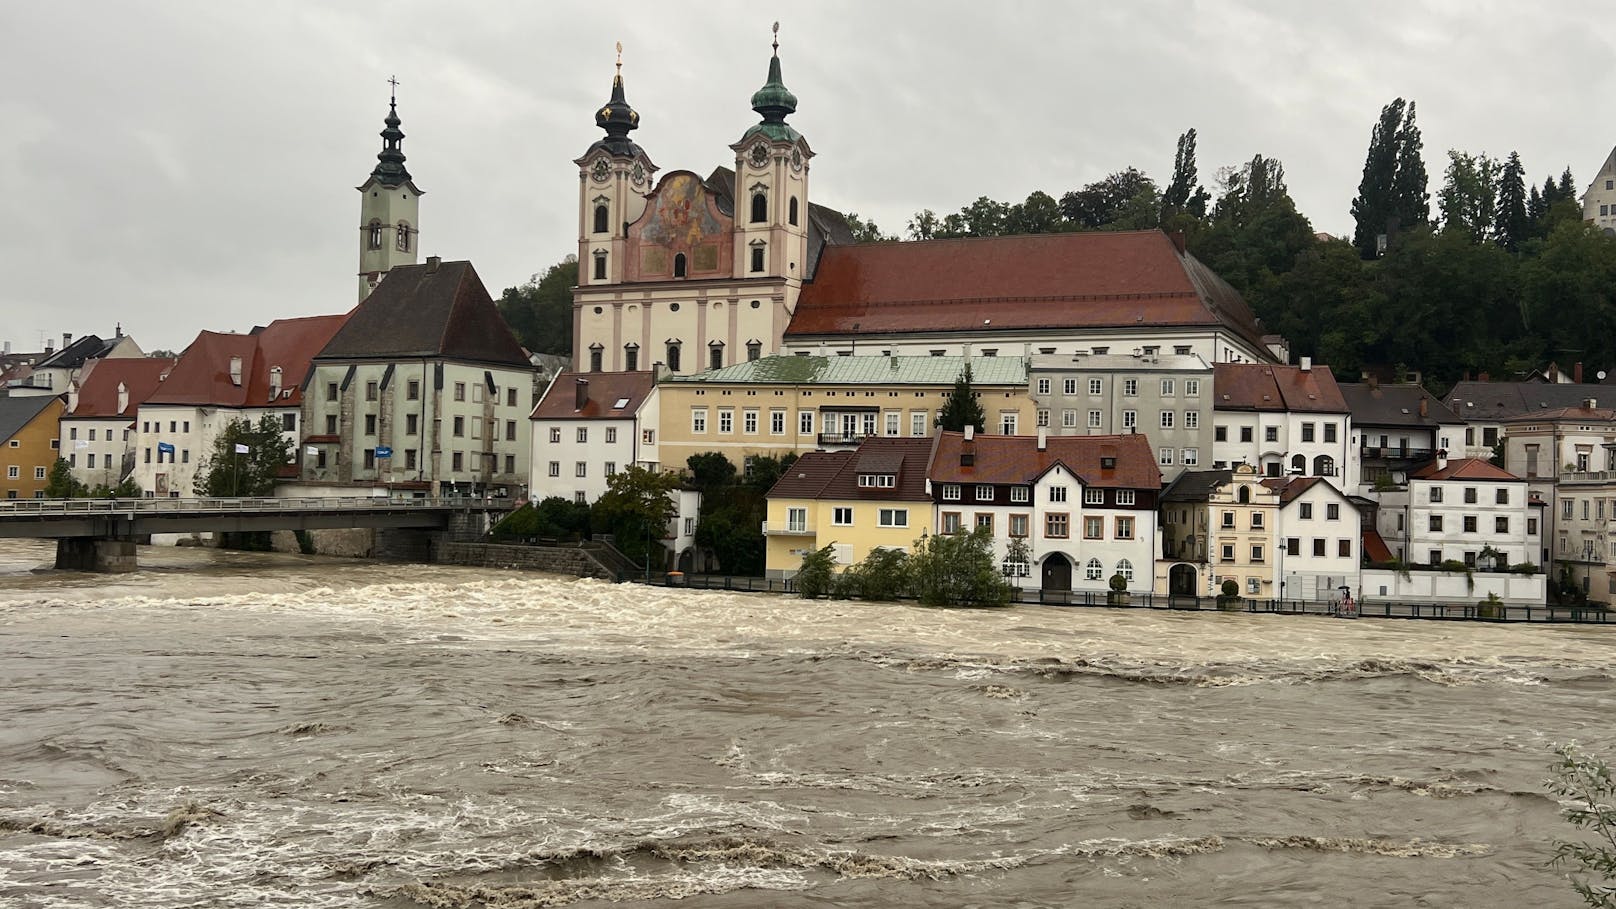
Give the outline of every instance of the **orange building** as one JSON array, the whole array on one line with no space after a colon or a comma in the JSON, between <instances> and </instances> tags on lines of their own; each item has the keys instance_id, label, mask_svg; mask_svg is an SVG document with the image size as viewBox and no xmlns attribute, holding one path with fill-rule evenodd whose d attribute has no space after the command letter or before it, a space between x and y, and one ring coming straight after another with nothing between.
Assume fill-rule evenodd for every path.
<instances>
[{"instance_id":1,"label":"orange building","mask_svg":"<svg viewBox=\"0 0 1616 909\"><path fill-rule=\"evenodd\" d=\"M6 499L43 498L50 470L59 454L59 420L66 406L60 396L32 395L0 397L0 491Z\"/></svg>"}]
</instances>

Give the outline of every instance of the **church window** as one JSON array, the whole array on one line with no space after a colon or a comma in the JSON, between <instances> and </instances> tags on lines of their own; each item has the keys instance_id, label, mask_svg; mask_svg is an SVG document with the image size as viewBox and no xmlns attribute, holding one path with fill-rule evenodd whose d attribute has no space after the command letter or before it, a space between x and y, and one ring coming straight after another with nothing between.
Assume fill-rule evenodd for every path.
<instances>
[{"instance_id":1,"label":"church window","mask_svg":"<svg viewBox=\"0 0 1616 909\"><path fill-rule=\"evenodd\" d=\"M763 272L765 269L765 246L760 243L751 247L751 255L750 270L755 273Z\"/></svg>"},{"instance_id":2,"label":"church window","mask_svg":"<svg viewBox=\"0 0 1616 909\"><path fill-rule=\"evenodd\" d=\"M765 194L761 192L754 192L751 198L751 217L750 219L752 223L760 223L767 221L767 199Z\"/></svg>"},{"instance_id":3,"label":"church window","mask_svg":"<svg viewBox=\"0 0 1616 909\"><path fill-rule=\"evenodd\" d=\"M679 253L674 256L673 276L677 278L682 278L687 276L687 259L685 253Z\"/></svg>"},{"instance_id":4,"label":"church window","mask_svg":"<svg viewBox=\"0 0 1616 909\"><path fill-rule=\"evenodd\" d=\"M606 253L596 253L594 257L594 272L593 276L594 280L606 280L607 276L606 261L607 263Z\"/></svg>"},{"instance_id":5,"label":"church window","mask_svg":"<svg viewBox=\"0 0 1616 909\"><path fill-rule=\"evenodd\" d=\"M710 344L710 369L719 369L723 367L724 363L724 343L715 341Z\"/></svg>"},{"instance_id":6,"label":"church window","mask_svg":"<svg viewBox=\"0 0 1616 909\"><path fill-rule=\"evenodd\" d=\"M368 248L372 250L378 250L382 248L383 236L383 229L380 221L374 219L369 223L368 230Z\"/></svg>"},{"instance_id":7,"label":"church window","mask_svg":"<svg viewBox=\"0 0 1616 909\"><path fill-rule=\"evenodd\" d=\"M608 232L609 228L608 224L609 210L607 205L602 204L596 206L594 210L594 216L593 232L599 234Z\"/></svg>"},{"instance_id":8,"label":"church window","mask_svg":"<svg viewBox=\"0 0 1616 909\"><path fill-rule=\"evenodd\" d=\"M397 226L397 240L396 244L398 251L405 252L409 252L411 248L411 233L410 228L407 222L400 221Z\"/></svg>"},{"instance_id":9,"label":"church window","mask_svg":"<svg viewBox=\"0 0 1616 909\"><path fill-rule=\"evenodd\" d=\"M799 222L799 203L797 198L793 196L789 201L788 218L791 225L796 226Z\"/></svg>"},{"instance_id":10,"label":"church window","mask_svg":"<svg viewBox=\"0 0 1616 909\"><path fill-rule=\"evenodd\" d=\"M598 372L602 371L603 365L603 347L597 343L590 346L590 372Z\"/></svg>"},{"instance_id":11,"label":"church window","mask_svg":"<svg viewBox=\"0 0 1616 909\"><path fill-rule=\"evenodd\" d=\"M624 346L625 371L637 371L638 367L638 344L630 343Z\"/></svg>"},{"instance_id":12,"label":"church window","mask_svg":"<svg viewBox=\"0 0 1616 909\"><path fill-rule=\"evenodd\" d=\"M681 370L680 359L680 342L676 341L669 341L666 347L666 365L670 371L677 372Z\"/></svg>"},{"instance_id":13,"label":"church window","mask_svg":"<svg viewBox=\"0 0 1616 909\"><path fill-rule=\"evenodd\" d=\"M761 358L761 342L757 340L752 340L747 343L747 357L748 361L755 361Z\"/></svg>"}]
</instances>

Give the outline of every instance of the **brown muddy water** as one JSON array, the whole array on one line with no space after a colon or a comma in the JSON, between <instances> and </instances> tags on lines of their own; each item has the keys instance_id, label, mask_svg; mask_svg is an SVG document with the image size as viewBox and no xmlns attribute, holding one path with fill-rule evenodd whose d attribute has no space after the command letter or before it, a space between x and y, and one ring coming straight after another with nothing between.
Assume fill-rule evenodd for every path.
<instances>
[{"instance_id":1,"label":"brown muddy water","mask_svg":"<svg viewBox=\"0 0 1616 909\"><path fill-rule=\"evenodd\" d=\"M963 612L640 587L495 571L162 549L141 550L142 572L119 577L33 572L53 551L36 542L0 542L0 905L11 907L668 907L1302 906L1577 907L1578 898L1544 862L1552 839L1571 833L1542 789L1552 742L1577 740L1595 752L1615 753L1611 660L1616 630L1032 607Z\"/></svg>"}]
</instances>

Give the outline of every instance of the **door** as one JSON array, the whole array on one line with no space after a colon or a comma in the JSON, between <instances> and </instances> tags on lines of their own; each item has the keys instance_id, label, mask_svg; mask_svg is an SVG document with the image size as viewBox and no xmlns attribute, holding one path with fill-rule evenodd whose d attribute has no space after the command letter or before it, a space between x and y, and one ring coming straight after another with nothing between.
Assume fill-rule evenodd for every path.
<instances>
[{"instance_id":1,"label":"door","mask_svg":"<svg viewBox=\"0 0 1616 909\"><path fill-rule=\"evenodd\" d=\"M1070 591L1072 587L1072 564L1065 555L1058 553L1053 553L1044 560L1042 571L1042 589L1046 591Z\"/></svg>"},{"instance_id":2,"label":"door","mask_svg":"<svg viewBox=\"0 0 1616 909\"><path fill-rule=\"evenodd\" d=\"M1169 575L1170 593L1174 595L1196 595L1196 571L1193 566L1185 564L1179 564L1172 567Z\"/></svg>"}]
</instances>

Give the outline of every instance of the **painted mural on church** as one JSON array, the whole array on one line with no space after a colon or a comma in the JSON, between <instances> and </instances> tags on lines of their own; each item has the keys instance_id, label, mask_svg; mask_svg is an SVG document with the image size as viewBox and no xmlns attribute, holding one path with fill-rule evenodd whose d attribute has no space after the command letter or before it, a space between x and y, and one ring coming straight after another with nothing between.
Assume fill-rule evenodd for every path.
<instances>
[{"instance_id":1,"label":"painted mural on church","mask_svg":"<svg viewBox=\"0 0 1616 909\"><path fill-rule=\"evenodd\" d=\"M654 192L645 214L629 230L629 241L636 249L628 258L629 280L661 280L726 275L731 271L732 221L718 209L716 199L707 192L698 176L688 171L679 171L665 177Z\"/></svg>"}]
</instances>

